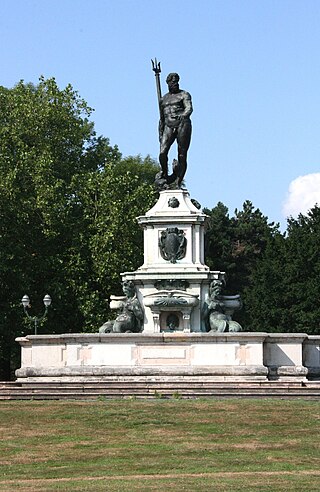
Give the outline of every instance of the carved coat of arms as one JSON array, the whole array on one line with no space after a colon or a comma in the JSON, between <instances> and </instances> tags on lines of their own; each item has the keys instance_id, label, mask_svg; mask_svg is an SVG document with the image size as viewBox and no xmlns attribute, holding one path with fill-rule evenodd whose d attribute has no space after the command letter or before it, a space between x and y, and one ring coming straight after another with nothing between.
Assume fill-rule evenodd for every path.
<instances>
[{"instance_id":1,"label":"carved coat of arms","mask_svg":"<svg viewBox=\"0 0 320 492\"><path fill-rule=\"evenodd\" d=\"M171 228L168 228L164 231L162 231L159 241L160 254L166 261L170 261L172 263L176 263L176 261L181 259L185 257L186 253L187 240L184 235L184 231L175 227Z\"/></svg>"}]
</instances>

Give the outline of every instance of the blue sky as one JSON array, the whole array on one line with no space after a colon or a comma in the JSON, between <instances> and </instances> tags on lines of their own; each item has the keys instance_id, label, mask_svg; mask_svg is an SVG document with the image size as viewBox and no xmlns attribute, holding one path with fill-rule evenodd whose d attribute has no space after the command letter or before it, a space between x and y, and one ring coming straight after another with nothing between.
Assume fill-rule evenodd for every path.
<instances>
[{"instance_id":1,"label":"blue sky","mask_svg":"<svg viewBox=\"0 0 320 492\"><path fill-rule=\"evenodd\" d=\"M92 117L98 133L108 137L112 145L117 144L123 155L149 154L156 159L158 152L158 112L155 83L150 60L156 56L162 65L162 92L166 91L165 76L173 71L180 73L180 86L191 93L194 107L192 140L188 160L186 183L191 196L210 209L220 200L228 207L231 214L248 199L273 221L280 222L285 227L285 216L305 211L320 199L320 56L320 1L306 0L190 0L176 1L160 0L1 0L0 37L2 74L0 84L10 88L21 79L37 83L39 76L55 77L61 89L70 83L95 111ZM170 157L175 157L175 148Z\"/></svg>"}]
</instances>

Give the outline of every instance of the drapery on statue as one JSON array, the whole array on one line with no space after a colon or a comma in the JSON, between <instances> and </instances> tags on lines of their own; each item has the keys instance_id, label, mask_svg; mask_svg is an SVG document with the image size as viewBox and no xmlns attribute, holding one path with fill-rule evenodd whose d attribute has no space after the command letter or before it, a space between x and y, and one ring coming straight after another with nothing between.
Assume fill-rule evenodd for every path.
<instances>
[{"instance_id":1,"label":"drapery on statue","mask_svg":"<svg viewBox=\"0 0 320 492\"><path fill-rule=\"evenodd\" d=\"M156 78L158 99L160 116L159 127L160 152L159 159L161 167L161 172L156 175L156 183L159 189L165 189L177 180L179 189L185 175L187 167L187 153L190 144L192 127L190 117L193 110L190 93L180 89L179 84L180 76L176 73L170 73L167 77L166 81L168 85L169 92L161 98L160 73L161 71L160 64L156 59L152 63ZM174 159L173 164L172 174L168 176L168 154L171 147L175 140L177 141L178 151L178 160Z\"/></svg>"},{"instance_id":2,"label":"drapery on statue","mask_svg":"<svg viewBox=\"0 0 320 492\"><path fill-rule=\"evenodd\" d=\"M120 306L121 312L114 321L109 321L103 324L99 329L99 333L126 333L130 332L137 333L142 332L144 315L141 305L136 295L134 283L131 281L123 281L122 288L126 298L120 302Z\"/></svg>"}]
</instances>

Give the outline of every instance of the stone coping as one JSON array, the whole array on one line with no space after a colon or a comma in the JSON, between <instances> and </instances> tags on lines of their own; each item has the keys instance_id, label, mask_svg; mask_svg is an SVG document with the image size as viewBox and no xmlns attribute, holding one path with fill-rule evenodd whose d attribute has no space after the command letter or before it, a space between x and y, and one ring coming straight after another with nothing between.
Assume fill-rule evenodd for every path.
<instances>
[{"instance_id":1,"label":"stone coping","mask_svg":"<svg viewBox=\"0 0 320 492\"><path fill-rule=\"evenodd\" d=\"M151 224L152 226L157 225L161 226L163 224L168 224L168 217L170 220L170 224L175 224L175 225L179 224L183 225L184 224L199 224L205 222L207 218L207 216L200 213L191 212L193 213L193 215L189 214L188 215L181 213L177 212L168 214L161 212L155 212L155 216L141 216L137 218L139 225L143 226Z\"/></svg>"},{"instance_id":2,"label":"stone coping","mask_svg":"<svg viewBox=\"0 0 320 492\"><path fill-rule=\"evenodd\" d=\"M283 343L300 343L309 338L311 337L304 333L268 333L267 336L266 341L268 342Z\"/></svg>"},{"instance_id":3,"label":"stone coping","mask_svg":"<svg viewBox=\"0 0 320 492\"><path fill-rule=\"evenodd\" d=\"M42 335L29 335L25 337L19 337L15 340L21 344L31 343L34 344L81 343L136 343L148 344L161 343L205 343L252 342L264 342L268 337L268 333L258 332L222 333L198 333L200 332L186 333L182 332L168 333L126 333L125 334L111 333L102 334L98 333L85 333ZM306 339L307 335L300 335L300 338Z\"/></svg>"},{"instance_id":4,"label":"stone coping","mask_svg":"<svg viewBox=\"0 0 320 492\"><path fill-rule=\"evenodd\" d=\"M150 282L152 285L155 280L170 279L188 280L194 283L202 282L211 280L215 278L219 278L215 272L210 271L208 266L198 263L199 264L180 263L170 264L170 271L167 264L157 264L151 267L142 265L139 269L134 272L122 272L121 277L130 280ZM218 272L223 276L225 272Z\"/></svg>"},{"instance_id":5,"label":"stone coping","mask_svg":"<svg viewBox=\"0 0 320 492\"><path fill-rule=\"evenodd\" d=\"M319 341L320 344L320 335L308 335L308 341L313 341L311 342L318 341Z\"/></svg>"}]
</instances>

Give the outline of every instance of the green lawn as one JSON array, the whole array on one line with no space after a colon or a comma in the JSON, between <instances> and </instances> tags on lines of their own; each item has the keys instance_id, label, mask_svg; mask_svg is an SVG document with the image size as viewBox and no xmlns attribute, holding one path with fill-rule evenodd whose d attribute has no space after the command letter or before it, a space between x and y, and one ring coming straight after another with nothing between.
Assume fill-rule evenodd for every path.
<instances>
[{"instance_id":1,"label":"green lawn","mask_svg":"<svg viewBox=\"0 0 320 492\"><path fill-rule=\"evenodd\" d=\"M158 400L117 400L89 402L62 402L22 401L0 402L0 490L37 491L67 490L78 491L241 491L320 491L320 403L311 401L265 400Z\"/></svg>"}]
</instances>

